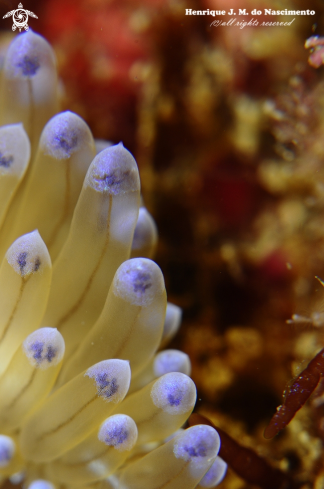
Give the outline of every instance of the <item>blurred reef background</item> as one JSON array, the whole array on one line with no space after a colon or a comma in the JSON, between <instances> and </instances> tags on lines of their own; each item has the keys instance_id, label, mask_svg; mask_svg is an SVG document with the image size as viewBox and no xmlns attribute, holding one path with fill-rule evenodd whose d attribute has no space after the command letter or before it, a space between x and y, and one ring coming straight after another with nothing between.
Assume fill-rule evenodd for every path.
<instances>
[{"instance_id":1,"label":"blurred reef background","mask_svg":"<svg viewBox=\"0 0 324 489\"><path fill-rule=\"evenodd\" d=\"M159 231L159 244L155 259L165 275L169 300L183 308L183 325L172 345L190 354L199 397L196 409L242 444L253 449L275 467L286 473L297 487L324 489L324 383L320 383L315 393L284 431L271 441L263 439L263 431L282 399L282 393L290 380L298 374L324 345L324 289L315 276L324 279L324 67L316 70L309 65L304 43L312 35L324 35L324 3L320 0L231 0L194 0L186 2L179 0L46 0L30 0L23 6L37 14L38 20L30 19L29 25L52 43L57 55L64 107L76 112L89 124L95 137L124 143L139 162L144 202L156 220ZM316 16L300 16L288 27L213 27L211 16L185 16L185 8L197 10L238 8L315 10ZM220 489L246 489L254 487L230 470ZM3 45L10 36L11 18L1 21ZM0 1L2 15L18 6L12 1ZM258 22L292 19L257 15Z\"/></svg>"}]
</instances>

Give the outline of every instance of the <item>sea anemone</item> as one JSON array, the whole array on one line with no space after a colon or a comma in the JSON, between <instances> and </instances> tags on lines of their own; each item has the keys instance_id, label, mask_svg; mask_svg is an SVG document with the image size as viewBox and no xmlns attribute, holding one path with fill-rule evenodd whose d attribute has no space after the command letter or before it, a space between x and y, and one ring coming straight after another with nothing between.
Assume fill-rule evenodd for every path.
<instances>
[{"instance_id":1,"label":"sea anemone","mask_svg":"<svg viewBox=\"0 0 324 489\"><path fill-rule=\"evenodd\" d=\"M156 242L155 224L148 212L140 205L140 183L136 161L121 143L116 145L104 144L105 148L96 154L95 142L87 125L79 116L70 112L58 113L58 87L54 54L46 41L31 31L16 37L9 47L3 64L0 93L1 115L0 142L0 236L0 312L0 476L23 480L26 487L39 488L87 486L124 489L195 488L201 480L204 488L220 482L226 468L217 456L221 440L212 426L198 425L182 430L195 405L196 389L190 377L190 362L185 354L172 350L156 353L176 332L181 316L179 307L167 303L163 275L158 265L151 260Z\"/></svg>"}]
</instances>

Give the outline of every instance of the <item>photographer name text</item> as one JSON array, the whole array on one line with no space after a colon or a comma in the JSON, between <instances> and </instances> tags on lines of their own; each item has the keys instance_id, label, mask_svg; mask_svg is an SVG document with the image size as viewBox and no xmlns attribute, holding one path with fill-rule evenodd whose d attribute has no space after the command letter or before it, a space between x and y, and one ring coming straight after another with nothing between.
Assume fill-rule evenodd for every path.
<instances>
[{"instance_id":1,"label":"photographer name text","mask_svg":"<svg viewBox=\"0 0 324 489\"><path fill-rule=\"evenodd\" d=\"M267 15L284 16L315 15L315 10L287 10L289 9L281 10L263 9L263 11L255 9L249 12L245 9L237 9L237 11L231 9L227 12L224 10L209 10L211 9L203 10L198 10L186 9L186 15L209 15L214 17L217 16L221 16L228 15L232 16L239 15Z\"/></svg>"}]
</instances>

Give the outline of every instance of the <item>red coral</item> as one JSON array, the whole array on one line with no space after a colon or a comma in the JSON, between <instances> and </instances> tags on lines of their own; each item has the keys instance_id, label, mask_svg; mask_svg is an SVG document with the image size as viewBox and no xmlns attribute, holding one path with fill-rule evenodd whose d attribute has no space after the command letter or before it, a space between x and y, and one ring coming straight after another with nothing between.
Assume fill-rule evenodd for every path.
<instances>
[{"instance_id":1,"label":"red coral","mask_svg":"<svg viewBox=\"0 0 324 489\"><path fill-rule=\"evenodd\" d=\"M313 36L309 38L308 38L305 43L305 48L307 49L311 49L310 55L308 60L310 65L314 67L314 68L318 68L322 65L324 64L324 37Z\"/></svg>"},{"instance_id":2,"label":"red coral","mask_svg":"<svg viewBox=\"0 0 324 489\"><path fill-rule=\"evenodd\" d=\"M280 431L287 426L298 410L304 405L316 388L324 372L324 349L322 349L311 361L301 373L284 392L284 403L276 409L277 411L271 420L264 433L265 438L271 439Z\"/></svg>"}]
</instances>

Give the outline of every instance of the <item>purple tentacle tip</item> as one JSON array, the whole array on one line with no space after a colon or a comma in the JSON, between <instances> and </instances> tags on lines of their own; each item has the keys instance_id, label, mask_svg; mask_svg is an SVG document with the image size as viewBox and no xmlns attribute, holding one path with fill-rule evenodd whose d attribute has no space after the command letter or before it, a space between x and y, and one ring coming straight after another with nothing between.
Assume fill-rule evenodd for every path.
<instances>
[{"instance_id":1,"label":"purple tentacle tip","mask_svg":"<svg viewBox=\"0 0 324 489\"><path fill-rule=\"evenodd\" d=\"M29 78L32 78L37 72L40 67L40 63L38 58L25 55L16 65L21 71L23 75Z\"/></svg>"},{"instance_id":2,"label":"purple tentacle tip","mask_svg":"<svg viewBox=\"0 0 324 489\"><path fill-rule=\"evenodd\" d=\"M109 379L108 374L105 372L101 372L96 375L95 379L97 386L99 390L99 395L105 397L105 398L109 398L115 394L118 390L118 386L116 378Z\"/></svg>"},{"instance_id":3,"label":"purple tentacle tip","mask_svg":"<svg viewBox=\"0 0 324 489\"><path fill-rule=\"evenodd\" d=\"M1 153L0 154L0 167L9 168L11 165L14 159L12 155L6 156Z\"/></svg>"}]
</instances>

